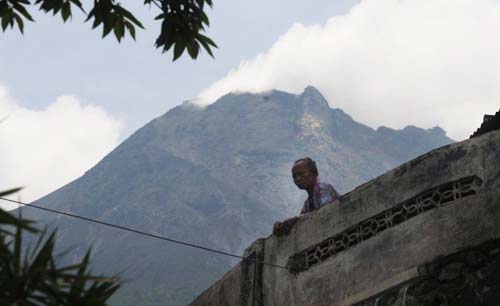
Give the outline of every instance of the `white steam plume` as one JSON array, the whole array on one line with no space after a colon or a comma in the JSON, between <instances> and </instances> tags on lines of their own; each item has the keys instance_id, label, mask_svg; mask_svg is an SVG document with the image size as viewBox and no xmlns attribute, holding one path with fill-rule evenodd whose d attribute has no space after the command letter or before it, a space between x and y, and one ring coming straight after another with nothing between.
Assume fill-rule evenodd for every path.
<instances>
[{"instance_id":1,"label":"white steam plume","mask_svg":"<svg viewBox=\"0 0 500 306\"><path fill-rule=\"evenodd\" d=\"M326 97L332 107L342 108L357 120L375 128L380 125L398 128L411 124L429 128L438 125L444 128L453 139L460 140L471 134L480 124L484 113L495 113L500 107L500 0L363 0L347 14L331 18L324 26L295 24L267 51L241 63L239 67L201 93L198 98L198 103L207 104L230 91L242 91L259 92L274 88L297 93L309 84L317 87Z\"/></svg>"}]
</instances>

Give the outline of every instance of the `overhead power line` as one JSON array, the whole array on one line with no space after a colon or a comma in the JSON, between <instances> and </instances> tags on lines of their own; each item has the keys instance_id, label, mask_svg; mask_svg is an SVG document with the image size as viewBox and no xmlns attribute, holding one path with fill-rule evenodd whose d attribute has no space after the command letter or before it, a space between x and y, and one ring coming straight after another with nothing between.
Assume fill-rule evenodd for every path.
<instances>
[{"instance_id":1,"label":"overhead power line","mask_svg":"<svg viewBox=\"0 0 500 306\"><path fill-rule=\"evenodd\" d=\"M135 233L141 235L186 246L203 250L244 260L244 261L248 261L269 266L288 270L287 268L282 266L261 261L255 259L249 258L210 248L169 238L129 228L123 226L117 225L102 221L69 213L43 207L18 201L0 197L0 199L5 201L14 203L50 212L67 216L111 227Z\"/></svg>"}]
</instances>

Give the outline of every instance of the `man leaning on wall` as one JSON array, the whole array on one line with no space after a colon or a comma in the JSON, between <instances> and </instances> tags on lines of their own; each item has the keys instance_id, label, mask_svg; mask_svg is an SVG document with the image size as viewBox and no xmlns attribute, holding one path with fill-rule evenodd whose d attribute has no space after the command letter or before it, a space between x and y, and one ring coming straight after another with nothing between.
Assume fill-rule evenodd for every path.
<instances>
[{"instance_id":1,"label":"man leaning on wall","mask_svg":"<svg viewBox=\"0 0 500 306\"><path fill-rule=\"evenodd\" d=\"M319 173L317 167L316 162L308 157L295 160L292 170L293 181L298 188L307 191L308 197L304 203L300 213L301 215L316 210L322 206L333 202L338 199L340 195L338 193L332 185L328 183L322 182L318 179ZM276 222L273 227L273 235L283 235L288 233L290 227L296 222L297 217L281 222Z\"/></svg>"}]
</instances>

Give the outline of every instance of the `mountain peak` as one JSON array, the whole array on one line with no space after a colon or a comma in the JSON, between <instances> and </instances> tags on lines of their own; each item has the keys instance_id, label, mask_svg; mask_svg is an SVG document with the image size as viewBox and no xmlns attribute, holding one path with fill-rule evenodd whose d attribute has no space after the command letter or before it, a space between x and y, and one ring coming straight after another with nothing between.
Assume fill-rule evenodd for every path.
<instances>
[{"instance_id":1,"label":"mountain peak","mask_svg":"<svg viewBox=\"0 0 500 306\"><path fill-rule=\"evenodd\" d=\"M439 126L435 126L435 127L428 129L428 131L436 135L439 135L444 137L445 135L446 137L446 131Z\"/></svg>"},{"instance_id":2,"label":"mountain peak","mask_svg":"<svg viewBox=\"0 0 500 306\"><path fill-rule=\"evenodd\" d=\"M311 93L320 95L321 96L322 96L321 92L318 89L311 85L309 85L304 88L303 94L311 94Z\"/></svg>"},{"instance_id":3,"label":"mountain peak","mask_svg":"<svg viewBox=\"0 0 500 306\"><path fill-rule=\"evenodd\" d=\"M324 97L319 90L312 86L307 86L299 97L302 102L303 100L304 109L309 112L314 113L329 111L330 107L327 101Z\"/></svg>"},{"instance_id":4,"label":"mountain peak","mask_svg":"<svg viewBox=\"0 0 500 306\"><path fill-rule=\"evenodd\" d=\"M323 178L334 184L338 191L346 192L369 179L377 176L402 162L449 142L442 137L430 137L428 132L413 134L386 128L386 133L378 133L355 121L339 109L330 108L325 98L316 88L309 86L299 95L277 90L273 90L259 94L245 93L229 93L206 107L188 102L174 108L138 131L82 177L37 202L40 206L79 213L105 221L217 248L229 252L240 253L245 246L258 237L268 235L274 222L298 213L306 195L295 187L290 176L290 166L300 156L311 156L317 160ZM98 255L95 262L96 271L113 274L118 270L125 270L124 278L137 280L118 294L111 305L127 306L140 304L144 306L157 305L168 299L171 306L185 305L229 268L231 262L224 258L209 260L196 250L168 245L160 246L154 241L97 229L90 224L73 225L72 221L56 220L45 212L29 211L33 219L59 226L58 246L63 250L73 245L76 240L93 243Z\"/></svg>"}]
</instances>

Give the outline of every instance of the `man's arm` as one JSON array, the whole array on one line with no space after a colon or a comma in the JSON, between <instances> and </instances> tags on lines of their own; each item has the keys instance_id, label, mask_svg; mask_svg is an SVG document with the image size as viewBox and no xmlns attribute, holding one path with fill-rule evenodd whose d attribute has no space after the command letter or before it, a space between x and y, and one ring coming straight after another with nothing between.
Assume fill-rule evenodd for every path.
<instances>
[{"instance_id":1,"label":"man's arm","mask_svg":"<svg viewBox=\"0 0 500 306\"><path fill-rule=\"evenodd\" d=\"M279 236L288 235L298 219L298 217L293 217L291 218L286 220L282 222L276 222L273 227L273 234L277 236Z\"/></svg>"},{"instance_id":2,"label":"man's arm","mask_svg":"<svg viewBox=\"0 0 500 306\"><path fill-rule=\"evenodd\" d=\"M340 197L340 195L334 188L331 184L328 184L328 188L330 192L332 195L332 202L336 200Z\"/></svg>"},{"instance_id":3,"label":"man's arm","mask_svg":"<svg viewBox=\"0 0 500 306\"><path fill-rule=\"evenodd\" d=\"M340 196L339 194L334 188L331 184L326 183L322 186L323 188L322 193L320 199L321 203L320 206L331 203L338 199Z\"/></svg>"}]
</instances>

